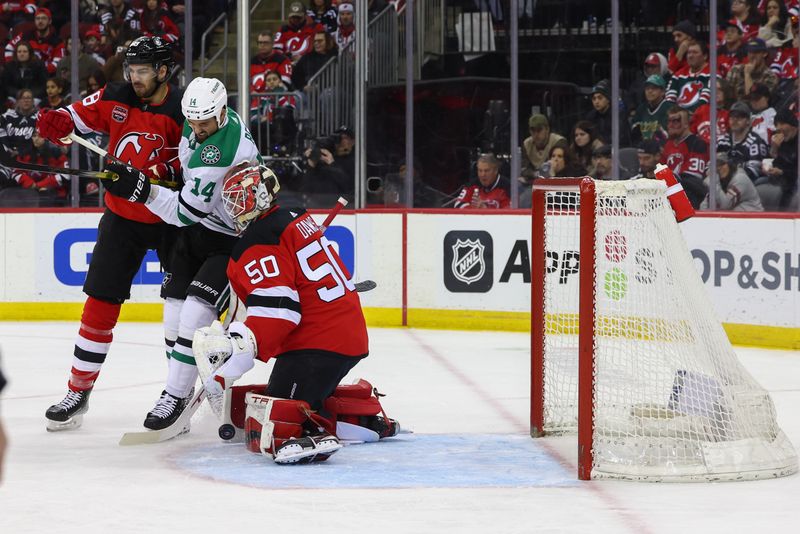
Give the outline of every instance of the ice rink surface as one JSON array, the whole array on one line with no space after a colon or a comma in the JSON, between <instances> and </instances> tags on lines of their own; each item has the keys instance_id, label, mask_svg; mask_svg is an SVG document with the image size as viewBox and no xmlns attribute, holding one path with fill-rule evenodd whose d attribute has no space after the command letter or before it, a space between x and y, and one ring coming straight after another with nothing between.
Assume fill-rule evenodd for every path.
<instances>
[{"instance_id":1,"label":"ice rink surface","mask_svg":"<svg viewBox=\"0 0 800 534\"><path fill-rule=\"evenodd\" d=\"M72 432L46 433L44 409L63 398L77 323L0 323L3 368L9 382L0 405L10 442L0 494L0 533L163 533L248 532L275 534L306 531L353 534L474 532L483 534L551 532L604 533L800 533L800 476L754 482L665 484L576 480L574 436L531 440L528 434L529 342L526 334L385 329L370 329L371 353L346 379L365 377L387 395L382 401L388 414L415 432L379 443L346 447L323 465L278 466L239 445L221 442L216 435L217 421L207 408L196 413L191 433L166 443L121 448L117 443L124 432L137 430L162 390L166 372L160 324L121 323L115 331L115 342L93 393L83 427ZM800 353L736 348L744 365L773 396L780 424L796 448L800 450ZM259 364L241 382L264 382L271 366Z\"/></svg>"}]
</instances>

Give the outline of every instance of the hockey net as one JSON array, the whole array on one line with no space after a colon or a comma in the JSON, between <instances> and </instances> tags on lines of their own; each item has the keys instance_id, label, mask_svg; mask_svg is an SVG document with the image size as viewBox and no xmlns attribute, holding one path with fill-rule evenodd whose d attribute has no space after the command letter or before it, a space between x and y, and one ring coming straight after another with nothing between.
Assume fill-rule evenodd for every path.
<instances>
[{"instance_id":1,"label":"hockey net","mask_svg":"<svg viewBox=\"0 0 800 534\"><path fill-rule=\"evenodd\" d=\"M607 478L660 481L755 479L788 475L797 470L797 457L790 442L778 426L771 397L740 364L714 311L668 203L664 185L660 180L596 181L585 179L539 179L534 185L532 233L532 356L531 435L577 432L579 444L578 475L580 479Z\"/></svg>"}]
</instances>

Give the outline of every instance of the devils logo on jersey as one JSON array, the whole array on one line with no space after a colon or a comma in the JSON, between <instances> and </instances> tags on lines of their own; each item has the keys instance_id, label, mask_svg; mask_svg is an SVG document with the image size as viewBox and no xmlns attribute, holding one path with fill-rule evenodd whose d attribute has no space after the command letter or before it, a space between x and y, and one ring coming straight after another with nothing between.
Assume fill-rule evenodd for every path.
<instances>
[{"instance_id":1,"label":"devils logo on jersey","mask_svg":"<svg viewBox=\"0 0 800 534\"><path fill-rule=\"evenodd\" d=\"M696 105L699 101L701 92L704 86L703 82L697 81L692 81L683 86L678 97L677 104L682 107L690 108Z\"/></svg>"},{"instance_id":2,"label":"devils logo on jersey","mask_svg":"<svg viewBox=\"0 0 800 534\"><path fill-rule=\"evenodd\" d=\"M668 155L666 163L668 167L676 173L680 174L684 160L684 155L679 152L674 152Z\"/></svg>"},{"instance_id":3,"label":"devils logo on jersey","mask_svg":"<svg viewBox=\"0 0 800 534\"><path fill-rule=\"evenodd\" d=\"M125 163L134 164L137 162L144 162L152 159L156 159L160 150L164 148L165 144L164 138L157 134L137 132L129 132L122 137L117 144L115 152L115 156Z\"/></svg>"}]
</instances>

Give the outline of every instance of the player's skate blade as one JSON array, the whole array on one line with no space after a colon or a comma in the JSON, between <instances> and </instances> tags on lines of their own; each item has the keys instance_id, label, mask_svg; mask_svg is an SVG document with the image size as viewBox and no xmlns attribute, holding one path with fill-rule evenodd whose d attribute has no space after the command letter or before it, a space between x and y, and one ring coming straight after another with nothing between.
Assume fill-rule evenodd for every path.
<instances>
[{"instance_id":1,"label":"player's skate blade","mask_svg":"<svg viewBox=\"0 0 800 534\"><path fill-rule=\"evenodd\" d=\"M58 403L49 407L46 413L47 425L46 427L47 431L52 432L75 429L82 426L83 416L88 410L88 400L90 396L91 390L79 391L75 391L69 390L64 398Z\"/></svg>"},{"instance_id":2,"label":"player's skate blade","mask_svg":"<svg viewBox=\"0 0 800 534\"><path fill-rule=\"evenodd\" d=\"M284 465L291 464L304 464L314 462L319 462L327 460L333 453L342 448L342 445L336 437L328 434L319 436L308 436L299 438L295 438L288 440L276 450L274 461L275 463Z\"/></svg>"}]
</instances>

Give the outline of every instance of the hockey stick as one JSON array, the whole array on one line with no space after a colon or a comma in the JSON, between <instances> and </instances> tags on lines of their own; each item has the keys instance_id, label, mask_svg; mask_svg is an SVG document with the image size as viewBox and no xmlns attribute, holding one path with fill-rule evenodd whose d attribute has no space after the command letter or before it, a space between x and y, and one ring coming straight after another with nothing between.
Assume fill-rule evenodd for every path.
<instances>
[{"instance_id":1,"label":"hockey stick","mask_svg":"<svg viewBox=\"0 0 800 534\"><path fill-rule=\"evenodd\" d=\"M159 443L170 439L189 431L185 429L188 426L193 415L206 398L206 392L205 387L201 385L199 389L179 417L172 424L165 428L160 430L152 430L136 432L128 432L123 435L119 442L121 446L146 444Z\"/></svg>"},{"instance_id":2,"label":"hockey stick","mask_svg":"<svg viewBox=\"0 0 800 534\"><path fill-rule=\"evenodd\" d=\"M336 205L332 209L320 227L323 234L339 212L343 208L347 205L348 201L343 197L339 197Z\"/></svg>"},{"instance_id":3,"label":"hockey stick","mask_svg":"<svg viewBox=\"0 0 800 534\"><path fill-rule=\"evenodd\" d=\"M62 174L97 179L115 179L116 173L108 171L90 171L81 169L65 168L18 161L0 146L0 165L20 170L46 173L53 174Z\"/></svg>"}]
</instances>

